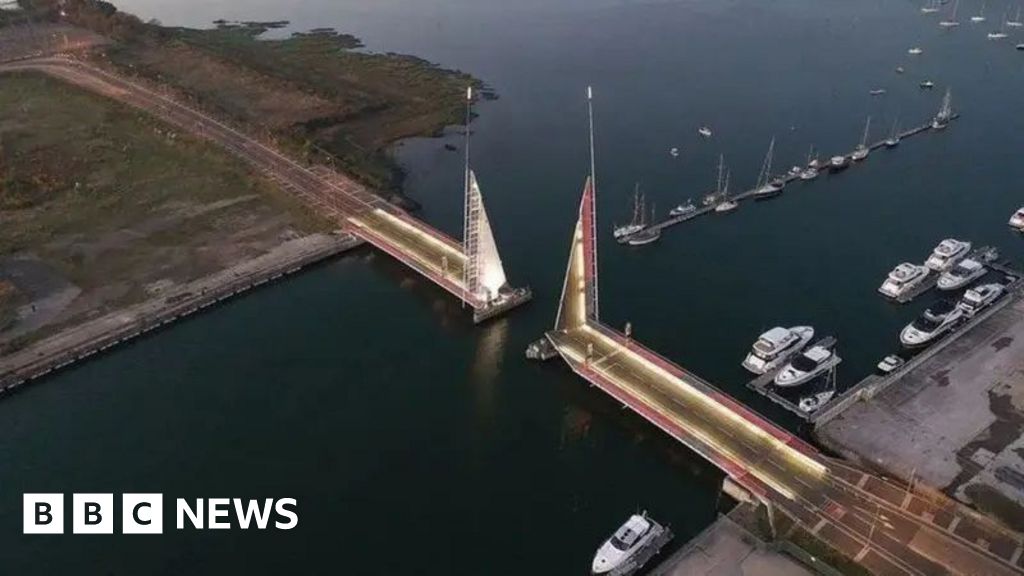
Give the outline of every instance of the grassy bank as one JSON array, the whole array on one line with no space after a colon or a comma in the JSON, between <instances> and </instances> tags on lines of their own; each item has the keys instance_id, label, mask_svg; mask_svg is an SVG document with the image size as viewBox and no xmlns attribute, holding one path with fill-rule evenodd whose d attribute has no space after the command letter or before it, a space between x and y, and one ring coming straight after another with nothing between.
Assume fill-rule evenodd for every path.
<instances>
[{"instance_id":1,"label":"grassy bank","mask_svg":"<svg viewBox=\"0 0 1024 576\"><path fill-rule=\"evenodd\" d=\"M105 50L104 59L118 68L179 89L205 108L244 124L254 130L268 130L299 155L331 157L335 165L377 190L398 192L402 177L387 148L404 137L433 135L446 126L462 121L465 87L481 83L466 74L441 68L419 58L393 54L374 54L360 51L361 43L354 37L325 28L280 39L261 39L267 30L287 23L218 23L214 29L166 28L117 11L111 4L89 0L68 0L64 6L65 20L115 38L116 42ZM54 0L22 0L38 8L54 5Z\"/></svg>"},{"instance_id":2,"label":"grassy bank","mask_svg":"<svg viewBox=\"0 0 1024 576\"><path fill-rule=\"evenodd\" d=\"M214 146L176 132L151 117L104 98L40 75L4 75L0 84L0 244L0 257L35 257L82 292L47 330L142 300L166 284L191 280L266 251L290 236L331 228L305 207L250 172L244 164Z\"/></svg>"}]
</instances>

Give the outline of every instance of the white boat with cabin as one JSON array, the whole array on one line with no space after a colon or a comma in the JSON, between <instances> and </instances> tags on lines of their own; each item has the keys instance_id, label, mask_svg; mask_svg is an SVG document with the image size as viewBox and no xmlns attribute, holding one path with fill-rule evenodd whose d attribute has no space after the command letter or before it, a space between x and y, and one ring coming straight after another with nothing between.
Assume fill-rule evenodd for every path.
<instances>
[{"instance_id":1,"label":"white boat with cabin","mask_svg":"<svg viewBox=\"0 0 1024 576\"><path fill-rule=\"evenodd\" d=\"M937 286L939 290L948 291L957 290L982 277L987 273L987 268L980 262L972 258L965 258L950 269L942 273L937 282Z\"/></svg>"},{"instance_id":2,"label":"white boat with cabin","mask_svg":"<svg viewBox=\"0 0 1024 576\"><path fill-rule=\"evenodd\" d=\"M940 301L927 309L923 315L904 328L900 334L900 343L907 348L916 348L930 343L951 330L964 318L964 312L957 304L947 301Z\"/></svg>"},{"instance_id":3,"label":"white boat with cabin","mask_svg":"<svg viewBox=\"0 0 1024 576\"><path fill-rule=\"evenodd\" d=\"M925 263L927 267L936 272L943 272L951 268L957 263L968 255L972 246L971 242L948 238L941 241L935 248Z\"/></svg>"},{"instance_id":4,"label":"white boat with cabin","mask_svg":"<svg viewBox=\"0 0 1024 576\"><path fill-rule=\"evenodd\" d=\"M781 371L775 376L773 381L775 385L781 388L789 388L799 386L813 380L830 369L836 359L832 346L828 345L816 344L797 356L783 367Z\"/></svg>"},{"instance_id":5,"label":"white boat with cabin","mask_svg":"<svg viewBox=\"0 0 1024 576\"><path fill-rule=\"evenodd\" d=\"M687 200L687 202L679 205L673 208L669 211L669 215L673 217L678 217L688 215L693 213L697 211L697 209L692 200Z\"/></svg>"},{"instance_id":6,"label":"white boat with cabin","mask_svg":"<svg viewBox=\"0 0 1024 576\"><path fill-rule=\"evenodd\" d=\"M814 335L814 328L807 326L798 326L790 328L776 327L762 334L754 344L751 351L742 363L742 367L755 374L760 375L771 371L785 364L789 358L803 349Z\"/></svg>"},{"instance_id":7,"label":"white boat with cabin","mask_svg":"<svg viewBox=\"0 0 1024 576\"><path fill-rule=\"evenodd\" d=\"M650 518L646 513L633 515L609 538L599 547L592 561L591 574L605 576L625 576L633 574L640 569L667 543L672 539L671 530Z\"/></svg>"},{"instance_id":8,"label":"white boat with cabin","mask_svg":"<svg viewBox=\"0 0 1024 576\"><path fill-rule=\"evenodd\" d=\"M987 20L986 16L984 15L985 7L985 3L982 3L979 13L976 15L971 17L970 20L973 23L981 23Z\"/></svg>"},{"instance_id":9,"label":"white boat with cabin","mask_svg":"<svg viewBox=\"0 0 1024 576\"><path fill-rule=\"evenodd\" d=\"M810 396L804 397L799 400L798 408L802 412L809 414L818 410L832 399L835 395L835 390L829 389L817 393Z\"/></svg>"},{"instance_id":10,"label":"white boat with cabin","mask_svg":"<svg viewBox=\"0 0 1024 576\"><path fill-rule=\"evenodd\" d=\"M907 362L902 357L895 355L889 355L879 362L876 367L879 372L884 375L890 374L903 366Z\"/></svg>"},{"instance_id":11,"label":"white boat with cabin","mask_svg":"<svg viewBox=\"0 0 1024 576\"><path fill-rule=\"evenodd\" d=\"M1018 231L1024 231L1024 207L1021 207L1012 215L1008 222L1009 226L1014 229Z\"/></svg>"},{"instance_id":12,"label":"white boat with cabin","mask_svg":"<svg viewBox=\"0 0 1024 576\"><path fill-rule=\"evenodd\" d=\"M974 287L966 291L959 302L957 304L957 308L969 319L991 304L1006 292L1005 286L998 283L992 283Z\"/></svg>"},{"instance_id":13,"label":"white boat with cabin","mask_svg":"<svg viewBox=\"0 0 1024 576\"><path fill-rule=\"evenodd\" d=\"M955 0L953 6L951 15L947 18L939 22L939 26L945 28L951 28L956 27L960 25L960 23L957 19L957 15L958 7L959 0Z\"/></svg>"},{"instance_id":14,"label":"white boat with cabin","mask_svg":"<svg viewBox=\"0 0 1024 576\"><path fill-rule=\"evenodd\" d=\"M1015 18L1012 20L1008 20L1005 22L1005 26L1015 28L1019 28L1024 26L1024 22L1022 22L1021 17L1021 7L1022 6L1018 5L1018 9Z\"/></svg>"},{"instance_id":15,"label":"white boat with cabin","mask_svg":"<svg viewBox=\"0 0 1024 576\"><path fill-rule=\"evenodd\" d=\"M900 264L889 273L886 279L880 287L879 291L882 295L896 300L906 294L911 292L927 279L931 271L927 267L904 262Z\"/></svg>"}]
</instances>

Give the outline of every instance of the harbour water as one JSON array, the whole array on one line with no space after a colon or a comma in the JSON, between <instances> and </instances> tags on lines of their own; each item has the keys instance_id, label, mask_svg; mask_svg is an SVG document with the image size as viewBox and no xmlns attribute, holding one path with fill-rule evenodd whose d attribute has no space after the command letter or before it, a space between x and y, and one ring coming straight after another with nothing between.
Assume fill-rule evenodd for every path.
<instances>
[{"instance_id":1,"label":"harbour water","mask_svg":"<svg viewBox=\"0 0 1024 576\"><path fill-rule=\"evenodd\" d=\"M306 0L296 3L123 0L121 8L164 23L203 26L215 19L290 20L296 30L328 25L361 37L370 50L408 52L485 79L502 97L481 106L474 128L475 166L508 273L515 284L532 284L534 303L480 328L454 300L379 254L364 250L263 290L32 386L0 402L0 549L8 573L159 573L544 574L584 573L598 543L633 510L647 509L685 541L714 519L720 473L553 362L541 366L522 359L523 348L553 322L574 214L586 170L585 86L594 85L597 113L602 316L613 325L632 321L637 338L796 431L797 423L749 391L739 362L758 333L776 324L808 324L839 338L841 384L855 382L898 345L897 331L926 305L926 300L897 308L874 291L899 260L920 261L946 235L998 246L1011 260L1022 261L1021 239L1007 231L1006 219L1022 202L1024 123L1017 95L1024 93L1024 59L1013 47L1024 35L993 43L984 36L995 25L966 22L982 3L961 1L962 27L946 33L913 2L823 0L638 2L454 0ZM169 497L297 497L300 525L288 533L170 531L161 538L20 536L22 492L160 492ZM853 149L870 114L877 139L898 116L903 127L918 124L936 111L947 84L963 117L943 133L926 134L838 175L791 186L780 198L666 230L659 244L629 250L611 241L611 222L625 219L636 180L660 212L713 188L717 155L724 152L736 190L750 187L773 135L778 170L804 161L811 143L826 156ZM455 138L410 140L396 151L408 173L407 192L424 205L423 218L458 236L461 229L461 156L442 147ZM715 131L707 141L695 133L704 124ZM927 78L937 83L933 92L917 88Z\"/></svg>"}]
</instances>

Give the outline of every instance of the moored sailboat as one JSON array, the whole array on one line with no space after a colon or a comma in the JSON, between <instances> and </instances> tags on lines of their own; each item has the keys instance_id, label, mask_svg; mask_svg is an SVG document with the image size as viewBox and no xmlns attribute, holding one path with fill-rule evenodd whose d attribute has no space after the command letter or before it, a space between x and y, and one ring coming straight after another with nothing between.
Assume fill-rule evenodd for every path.
<instances>
[{"instance_id":1,"label":"moored sailboat","mask_svg":"<svg viewBox=\"0 0 1024 576\"><path fill-rule=\"evenodd\" d=\"M785 181L780 178L773 178L771 174L771 170L774 152L775 138L773 137L770 142L769 148L764 161L753 195L754 199L765 199L777 196L782 192L785 186Z\"/></svg>"},{"instance_id":2,"label":"moored sailboat","mask_svg":"<svg viewBox=\"0 0 1024 576\"><path fill-rule=\"evenodd\" d=\"M870 149L867 144L868 137L870 128L871 118L872 117L868 116L865 126L864 132L860 143L851 155L851 159L854 161L862 161L869 155Z\"/></svg>"},{"instance_id":3,"label":"moored sailboat","mask_svg":"<svg viewBox=\"0 0 1024 576\"><path fill-rule=\"evenodd\" d=\"M947 88L942 104L931 125L933 129L938 130L944 129L952 119L953 113L951 101L951 90Z\"/></svg>"}]
</instances>

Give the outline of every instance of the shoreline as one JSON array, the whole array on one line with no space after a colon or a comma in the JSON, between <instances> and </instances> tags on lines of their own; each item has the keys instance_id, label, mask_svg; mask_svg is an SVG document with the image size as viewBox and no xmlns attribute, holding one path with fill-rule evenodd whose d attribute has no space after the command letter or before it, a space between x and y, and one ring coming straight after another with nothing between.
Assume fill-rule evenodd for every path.
<instances>
[{"instance_id":1,"label":"shoreline","mask_svg":"<svg viewBox=\"0 0 1024 576\"><path fill-rule=\"evenodd\" d=\"M286 242L268 253L193 281L175 287L157 297L74 326L19 350L0 359L0 398L23 385L119 345L124 344L164 326L297 272L309 266L325 261L361 246L363 241L347 233L312 234Z\"/></svg>"}]
</instances>

